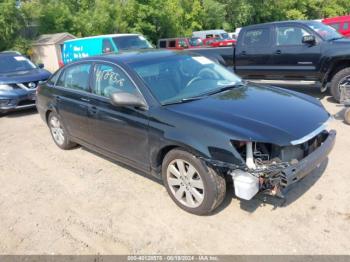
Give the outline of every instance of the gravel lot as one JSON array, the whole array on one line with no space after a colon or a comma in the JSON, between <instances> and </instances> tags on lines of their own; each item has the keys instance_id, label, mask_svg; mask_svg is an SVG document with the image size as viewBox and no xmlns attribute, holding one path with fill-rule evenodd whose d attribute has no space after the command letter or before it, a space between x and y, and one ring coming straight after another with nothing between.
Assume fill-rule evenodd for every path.
<instances>
[{"instance_id":1,"label":"gravel lot","mask_svg":"<svg viewBox=\"0 0 350 262\"><path fill-rule=\"evenodd\" d=\"M337 119L330 124L338 133L336 145L328 160L317 170L300 182L290 193L286 202L260 196L249 202L241 201L234 197L231 188L222 207L213 215L205 217L194 216L179 209L168 196L164 187L143 175L82 148L66 151L60 150L51 139L48 129L35 111L13 113L0 119L0 212L0 254L7 254L149 254L337 254L350 254L350 126L346 125L337 114L343 111L342 107L333 103L331 98L319 95L317 89L304 87L296 89L319 97L324 105Z\"/></svg>"}]
</instances>

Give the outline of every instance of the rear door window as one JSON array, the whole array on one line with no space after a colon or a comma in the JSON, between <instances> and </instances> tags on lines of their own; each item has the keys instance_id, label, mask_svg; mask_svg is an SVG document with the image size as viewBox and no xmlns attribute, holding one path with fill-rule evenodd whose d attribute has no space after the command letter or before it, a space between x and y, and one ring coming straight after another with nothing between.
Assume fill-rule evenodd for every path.
<instances>
[{"instance_id":1,"label":"rear door window","mask_svg":"<svg viewBox=\"0 0 350 262\"><path fill-rule=\"evenodd\" d=\"M171 40L170 42L169 40L169 46L167 47L171 48L175 48L176 46L176 41L175 40Z\"/></svg>"},{"instance_id":2,"label":"rear door window","mask_svg":"<svg viewBox=\"0 0 350 262\"><path fill-rule=\"evenodd\" d=\"M159 48L166 48L166 41L160 41L159 44Z\"/></svg>"},{"instance_id":3,"label":"rear door window","mask_svg":"<svg viewBox=\"0 0 350 262\"><path fill-rule=\"evenodd\" d=\"M270 45L271 40L270 37L270 30L267 28L259 28L255 29L248 30L244 33L243 40L243 45L248 46L266 46Z\"/></svg>"},{"instance_id":4,"label":"rear door window","mask_svg":"<svg viewBox=\"0 0 350 262\"><path fill-rule=\"evenodd\" d=\"M56 85L62 87L75 90L89 92L89 80L91 65L90 63L84 63L82 64L74 65L70 66L63 71Z\"/></svg>"}]
</instances>

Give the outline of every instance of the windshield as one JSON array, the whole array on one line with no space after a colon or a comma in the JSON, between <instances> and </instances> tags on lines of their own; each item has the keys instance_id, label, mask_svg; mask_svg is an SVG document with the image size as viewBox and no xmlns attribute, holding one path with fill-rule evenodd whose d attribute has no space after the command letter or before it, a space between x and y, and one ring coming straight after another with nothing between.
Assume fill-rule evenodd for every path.
<instances>
[{"instance_id":1,"label":"windshield","mask_svg":"<svg viewBox=\"0 0 350 262\"><path fill-rule=\"evenodd\" d=\"M153 48L152 46L143 36L139 35L134 35L130 36L122 36L113 38L113 40L115 44L119 50L139 49L149 49Z\"/></svg>"},{"instance_id":2,"label":"windshield","mask_svg":"<svg viewBox=\"0 0 350 262\"><path fill-rule=\"evenodd\" d=\"M314 21L310 21L306 23L309 27L315 31L326 40L330 40L335 39L342 38L342 35L341 35L335 30L331 27L322 23Z\"/></svg>"},{"instance_id":3,"label":"windshield","mask_svg":"<svg viewBox=\"0 0 350 262\"><path fill-rule=\"evenodd\" d=\"M0 55L0 73L5 73L28 70L35 69L36 67L30 60L23 56L17 55L16 56Z\"/></svg>"},{"instance_id":4,"label":"windshield","mask_svg":"<svg viewBox=\"0 0 350 262\"><path fill-rule=\"evenodd\" d=\"M187 54L177 54L171 56L136 62L129 64L144 81L148 86L153 94L161 104L166 104L208 95L227 87L236 85L240 83L241 79L226 69L222 66L215 63L205 57Z\"/></svg>"}]
</instances>

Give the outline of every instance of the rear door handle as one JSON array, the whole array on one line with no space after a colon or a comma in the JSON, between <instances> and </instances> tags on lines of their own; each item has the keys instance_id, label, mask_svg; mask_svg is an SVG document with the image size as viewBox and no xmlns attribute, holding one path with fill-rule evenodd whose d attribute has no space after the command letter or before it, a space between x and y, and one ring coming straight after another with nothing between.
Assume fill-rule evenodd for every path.
<instances>
[{"instance_id":1,"label":"rear door handle","mask_svg":"<svg viewBox=\"0 0 350 262\"><path fill-rule=\"evenodd\" d=\"M246 51L242 51L241 54L242 55L246 55L247 54Z\"/></svg>"},{"instance_id":2,"label":"rear door handle","mask_svg":"<svg viewBox=\"0 0 350 262\"><path fill-rule=\"evenodd\" d=\"M86 102L90 102L90 99L86 98L80 98L80 100Z\"/></svg>"},{"instance_id":3,"label":"rear door handle","mask_svg":"<svg viewBox=\"0 0 350 262\"><path fill-rule=\"evenodd\" d=\"M277 50L275 53L279 55L280 54L282 53L281 50Z\"/></svg>"},{"instance_id":4,"label":"rear door handle","mask_svg":"<svg viewBox=\"0 0 350 262\"><path fill-rule=\"evenodd\" d=\"M56 94L55 99L57 102L61 101L61 100L60 96L57 96Z\"/></svg>"}]
</instances>

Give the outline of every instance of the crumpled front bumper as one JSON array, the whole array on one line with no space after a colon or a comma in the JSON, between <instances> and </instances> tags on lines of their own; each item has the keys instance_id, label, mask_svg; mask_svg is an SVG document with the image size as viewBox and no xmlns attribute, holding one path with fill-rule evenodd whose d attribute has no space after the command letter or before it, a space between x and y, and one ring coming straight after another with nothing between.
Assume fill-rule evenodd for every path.
<instances>
[{"instance_id":1,"label":"crumpled front bumper","mask_svg":"<svg viewBox=\"0 0 350 262\"><path fill-rule=\"evenodd\" d=\"M283 167L277 167L278 171L272 178L274 184L268 183L269 184L266 188L265 179L269 178L264 178L260 175L265 171L250 170L245 166L241 166L214 160L202 158L206 163L214 167L224 168L228 170L228 174L230 175L234 174L235 170L240 170L254 176L259 177L261 183L259 191L267 194L282 197L289 191L292 185L306 176L312 172L315 168L319 167L328 156L334 146L336 138L336 130L332 130L328 132L327 137L322 143L322 144L306 157L297 163L293 164L289 164Z\"/></svg>"},{"instance_id":2,"label":"crumpled front bumper","mask_svg":"<svg viewBox=\"0 0 350 262\"><path fill-rule=\"evenodd\" d=\"M297 163L288 166L281 171L281 182L282 190L281 188L282 193L286 193L290 188L290 186L306 176L312 172L316 168L320 166L322 162L326 159L333 148L335 143L336 137L336 130L330 130L328 136L325 141L314 151L306 157Z\"/></svg>"}]
</instances>

